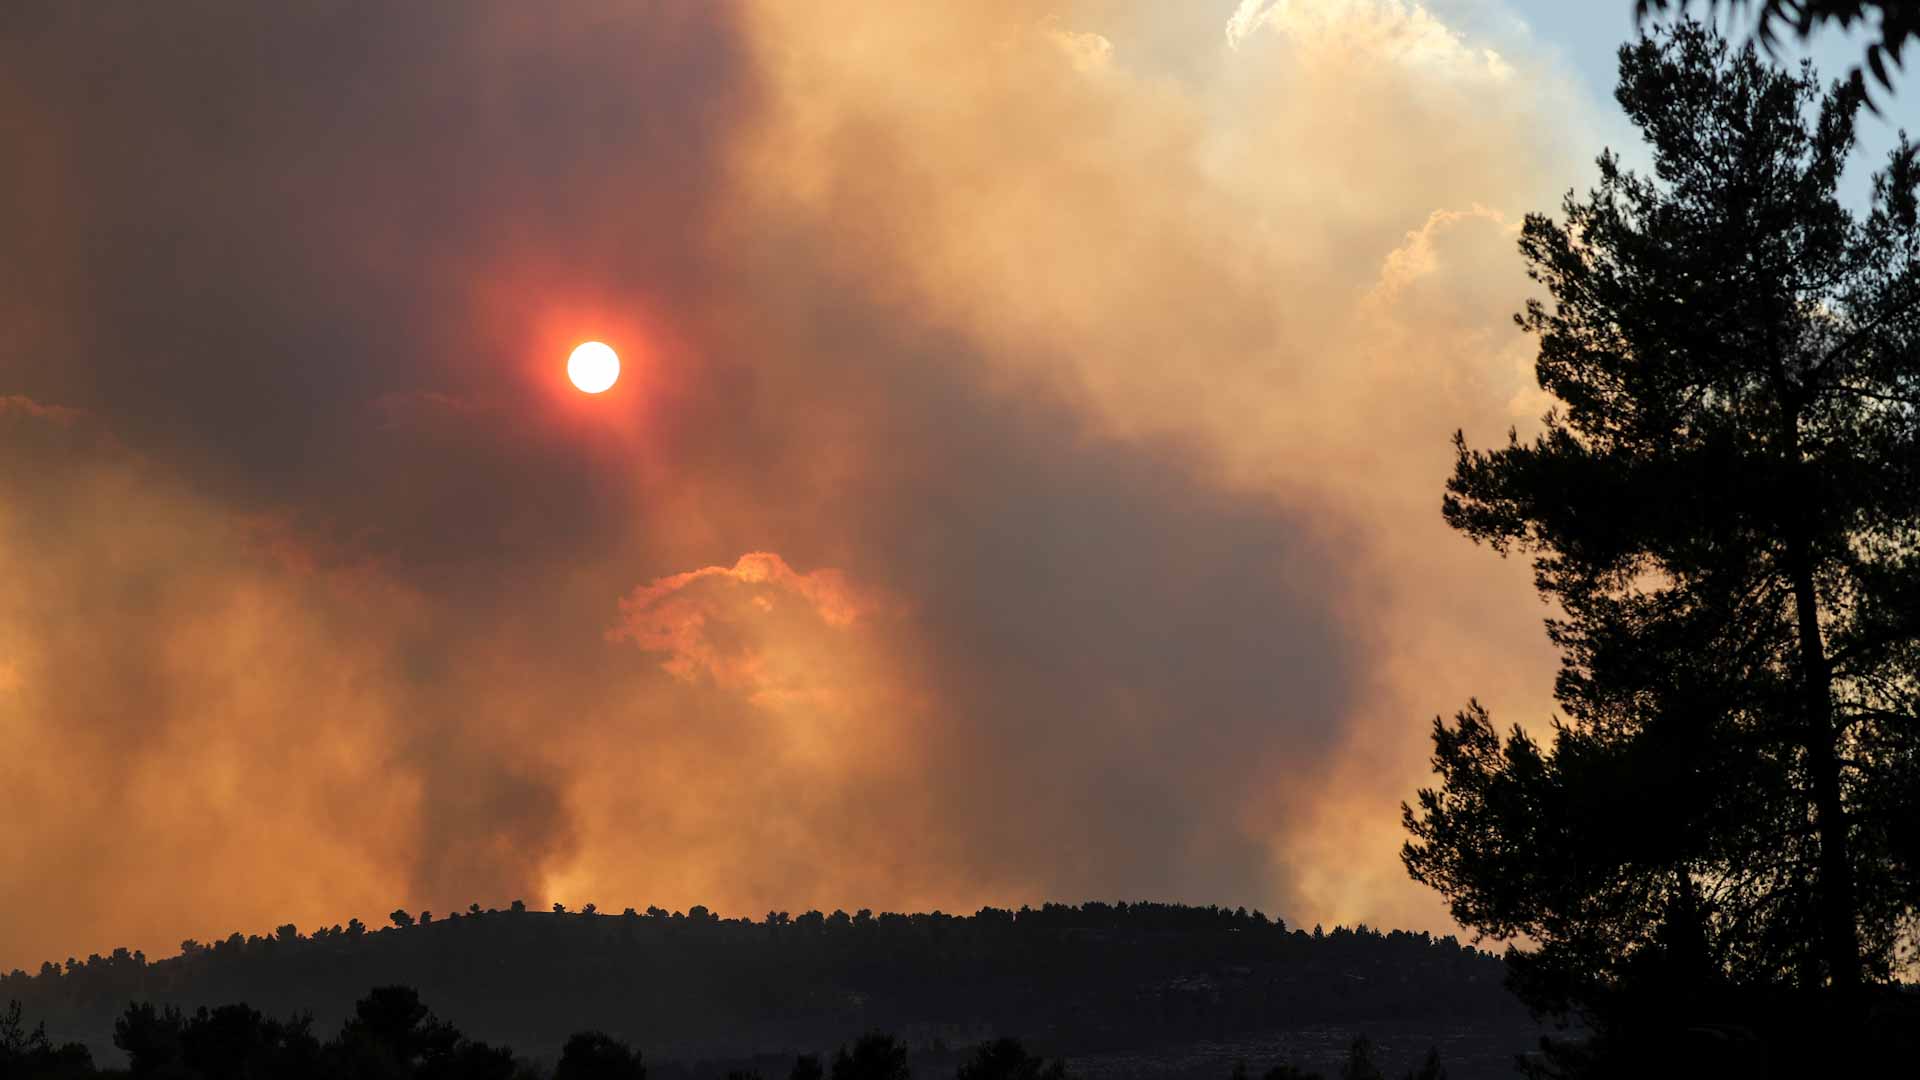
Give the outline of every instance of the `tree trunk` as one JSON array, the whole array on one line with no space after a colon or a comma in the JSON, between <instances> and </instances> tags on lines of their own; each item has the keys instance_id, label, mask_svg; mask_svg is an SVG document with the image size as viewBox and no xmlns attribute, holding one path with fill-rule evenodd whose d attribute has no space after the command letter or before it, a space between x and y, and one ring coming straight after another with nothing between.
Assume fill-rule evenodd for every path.
<instances>
[{"instance_id":1,"label":"tree trunk","mask_svg":"<svg viewBox=\"0 0 1920 1080\"><path fill-rule=\"evenodd\" d=\"M1793 534L1788 541L1789 570L1794 592L1802 674L1802 711L1819 838L1819 873L1818 892L1822 949L1833 988L1847 992L1860 986L1862 978L1856 923L1856 911L1848 826L1843 801L1832 704L1832 676L1820 629L1810 541L1800 525L1790 525Z\"/></svg>"},{"instance_id":2,"label":"tree trunk","mask_svg":"<svg viewBox=\"0 0 1920 1080\"><path fill-rule=\"evenodd\" d=\"M1788 478L1786 512L1782 521L1789 574L1794 593L1801 674L1803 744L1808 754L1819 843L1817 906L1820 928L1820 953L1826 964L1831 987L1848 994L1862 985L1849 829L1843 802L1832 696L1832 672L1819 622L1819 601L1814 574L1815 560L1809 517L1817 513L1799 438L1799 394L1776 354L1772 367L1773 383L1781 403L1779 436Z\"/></svg>"}]
</instances>

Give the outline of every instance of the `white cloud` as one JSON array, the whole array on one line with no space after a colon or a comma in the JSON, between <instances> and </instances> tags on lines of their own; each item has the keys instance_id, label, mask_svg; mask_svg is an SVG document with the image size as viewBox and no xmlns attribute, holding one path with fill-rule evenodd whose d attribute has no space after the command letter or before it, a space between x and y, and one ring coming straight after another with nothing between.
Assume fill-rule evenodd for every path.
<instances>
[{"instance_id":1,"label":"white cloud","mask_svg":"<svg viewBox=\"0 0 1920 1080\"><path fill-rule=\"evenodd\" d=\"M1238 51L1262 31L1275 33L1298 45L1346 50L1364 47L1372 56L1390 59L1406 66L1456 77L1505 82L1515 70L1495 49L1469 45L1460 34L1418 2L1410 5L1402 0L1242 0L1224 27L1228 47Z\"/></svg>"}]
</instances>

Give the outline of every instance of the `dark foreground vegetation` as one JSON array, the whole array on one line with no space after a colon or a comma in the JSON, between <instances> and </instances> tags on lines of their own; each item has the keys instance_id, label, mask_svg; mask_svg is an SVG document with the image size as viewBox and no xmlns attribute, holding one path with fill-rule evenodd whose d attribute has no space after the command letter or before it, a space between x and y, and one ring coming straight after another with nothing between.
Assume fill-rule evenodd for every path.
<instances>
[{"instance_id":1,"label":"dark foreground vegetation","mask_svg":"<svg viewBox=\"0 0 1920 1080\"><path fill-rule=\"evenodd\" d=\"M42 1025L27 1031L17 1001L0 1014L0 1076L25 1080L61 1080L94 1076L191 1080L546 1080L647 1080L647 1065L635 1047L602 1032L577 1032L567 1040L551 1071L517 1057L512 1049L473 1040L431 1013L410 986L381 986L359 1000L335 1037L322 1043L314 1034L311 1014L274 1020L243 1004L184 1013L135 1002L113 1026L113 1044L127 1054L128 1068L97 1069L82 1043L51 1043ZM763 1080L769 1076L803 1080L907 1080L914 1074L907 1045L889 1034L871 1031L827 1057L803 1053L781 1072L732 1067L725 1080ZM1035 1056L1015 1037L976 1044L950 1072L955 1080L1070 1080L1066 1062ZM1386 1080L1365 1038L1356 1038L1339 1070L1340 1080ZM1438 1051L1428 1051L1425 1061L1405 1074L1408 1080L1447 1080ZM1288 1064L1261 1071L1262 1080L1318 1080L1321 1075ZM1253 1073L1240 1062L1224 1080L1249 1080Z\"/></svg>"},{"instance_id":2,"label":"dark foreground vegetation","mask_svg":"<svg viewBox=\"0 0 1920 1080\"><path fill-rule=\"evenodd\" d=\"M1920 0L1720 0L1702 0L1698 6L1718 14L1724 7L1751 17L1754 29L1771 54L1785 34L1803 40L1822 30L1865 31L1864 67L1881 88L1892 91L1906 44L1920 37ZM1649 15L1688 10L1696 5L1688 0L1635 0L1637 18L1644 24Z\"/></svg>"},{"instance_id":3,"label":"dark foreground vegetation","mask_svg":"<svg viewBox=\"0 0 1920 1080\"><path fill-rule=\"evenodd\" d=\"M1089 903L974 914L771 913L760 920L720 918L704 909L621 913L473 909L449 918L395 911L391 926L374 932L355 922L306 934L289 925L268 936L231 936L209 946L188 940L179 955L157 961L123 950L0 977L0 1001L16 999L61 1040L76 1040L102 1063L121 1059L113 1036L131 1001L183 1012L240 1001L273 1018L313 1012L316 1032L352 1021L343 1009L373 985L412 985L451 1024L541 1061L556 1061L571 1032L599 1029L645 1049L653 1062L744 1060L759 1054L825 1053L878 1029L933 1055L1015 1034L1059 1056L1137 1050L1317 1025L1359 1032L1379 1023L1512 1032L1515 1051L1529 1043L1526 1013L1503 987L1503 962L1448 938L1357 928L1296 930L1258 913L1170 905Z\"/></svg>"},{"instance_id":4,"label":"dark foreground vegetation","mask_svg":"<svg viewBox=\"0 0 1920 1080\"><path fill-rule=\"evenodd\" d=\"M1436 784L1406 809L1408 871L1446 896L1457 922L1495 939L1525 943L1508 954L1512 988L1539 1013L1581 1017L1592 1037L1554 1047L1535 1071L1547 1076L1920 1076L1920 1004L1908 983L1920 952L1920 150L1903 135L1874 177L1865 215L1839 196L1868 89L1859 75L1823 85L1809 66L1785 71L1695 22L1678 22L1622 49L1616 98L1645 138L1649 172L1603 154L1594 188L1566 196L1560 218L1528 215L1519 249L1550 299L1530 302L1517 321L1538 340L1537 380L1556 401L1536 437L1476 450L1463 435L1442 507L1450 525L1499 552L1530 555L1563 664L1554 690L1564 712L1546 732L1499 728L1478 702L1433 727ZM1884 45L1867 62L1887 90L1885 63L1914 34L1920 5L1901 3L1766 3L1765 26L1850 25L1867 6L1880 9Z\"/></svg>"},{"instance_id":5,"label":"dark foreground vegetation","mask_svg":"<svg viewBox=\"0 0 1920 1080\"><path fill-rule=\"evenodd\" d=\"M115 1025L114 1043L129 1059L126 1069L96 1070L87 1048L75 1042L54 1046L42 1027L25 1028L17 1001L0 1014L0 1076L30 1080L113 1076L180 1080L547 1080L646 1080L650 1072L641 1054L623 1041L597 1031L580 1031L568 1038L551 1070L517 1057L510 1048L472 1040L430 1012L412 987L376 987L358 1002L335 1036L322 1042L315 1034L311 1014L275 1019L240 1003L186 1013L142 1003L131 1004ZM769 1075L797 1080L908 1080L913 1074L908 1047L897 1037L872 1031L826 1057L802 1053L778 1074L752 1069L729 1069L726 1080L762 1080ZM978 1044L950 1071L955 1080L1070 1080L1066 1062L1035 1057L1019 1039L1003 1037ZM1343 1080L1385 1080L1366 1038L1353 1040L1337 1075ZM1407 1080L1445 1080L1446 1072L1437 1051L1430 1051L1421 1066L1406 1074ZM1278 1064L1261 1073L1263 1080L1319 1080L1320 1074ZM1224 1080L1248 1080L1253 1074L1241 1062Z\"/></svg>"}]
</instances>

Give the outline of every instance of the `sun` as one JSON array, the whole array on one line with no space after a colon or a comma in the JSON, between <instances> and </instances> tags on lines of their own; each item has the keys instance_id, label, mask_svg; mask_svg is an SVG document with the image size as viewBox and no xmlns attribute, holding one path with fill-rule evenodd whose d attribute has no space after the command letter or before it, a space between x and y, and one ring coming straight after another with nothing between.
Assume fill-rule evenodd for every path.
<instances>
[{"instance_id":1,"label":"sun","mask_svg":"<svg viewBox=\"0 0 1920 1080\"><path fill-rule=\"evenodd\" d=\"M600 341L588 341L576 347L569 357L567 365L568 377L579 390L589 394L598 394L612 387L620 374L620 360L613 349Z\"/></svg>"}]
</instances>

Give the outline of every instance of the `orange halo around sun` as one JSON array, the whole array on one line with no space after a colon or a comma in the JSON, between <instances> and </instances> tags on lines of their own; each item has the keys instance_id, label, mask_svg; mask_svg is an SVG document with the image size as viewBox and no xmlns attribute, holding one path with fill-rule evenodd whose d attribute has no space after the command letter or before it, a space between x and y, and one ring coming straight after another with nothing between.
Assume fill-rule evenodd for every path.
<instances>
[{"instance_id":1,"label":"orange halo around sun","mask_svg":"<svg viewBox=\"0 0 1920 1080\"><path fill-rule=\"evenodd\" d=\"M588 341L577 346L568 357L567 368L569 380L580 390L589 394L599 394L613 386L620 374L620 360L613 349L600 341Z\"/></svg>"}]
</instances>

